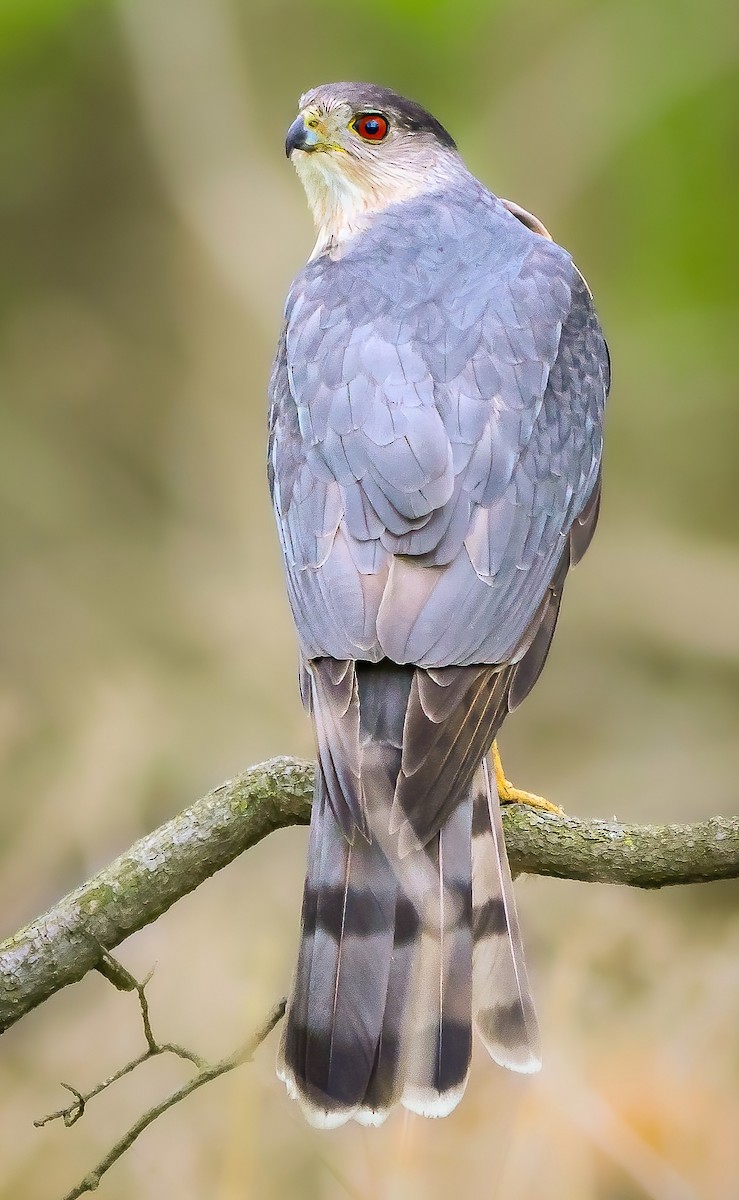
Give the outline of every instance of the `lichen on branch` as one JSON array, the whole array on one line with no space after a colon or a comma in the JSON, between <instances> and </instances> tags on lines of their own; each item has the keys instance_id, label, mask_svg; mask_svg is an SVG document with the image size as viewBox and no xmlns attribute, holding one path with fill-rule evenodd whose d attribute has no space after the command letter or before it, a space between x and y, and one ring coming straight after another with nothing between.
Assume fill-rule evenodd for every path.
<instances>
[{"instance_id":1,"label":"lichen on branch","mask_svg":"<svg viewBox=\"0 0 739 1200\"><path fill-rule=\"evenodd\" d=\"M104 954L167 911L174 903L276 829L309 821L314 777L313 764L283 756L255 766L217 788L137 843L40 917L0 945L0 1033L62 988L79 980L92 969L106 970ZM506 840L513 873L531 873L592 882L618 883L647 888L739 877L739 818L713 818L696 824L647 826L551 815L520 805L509 805L504 812Z\"/></svg>"}]
</instances>

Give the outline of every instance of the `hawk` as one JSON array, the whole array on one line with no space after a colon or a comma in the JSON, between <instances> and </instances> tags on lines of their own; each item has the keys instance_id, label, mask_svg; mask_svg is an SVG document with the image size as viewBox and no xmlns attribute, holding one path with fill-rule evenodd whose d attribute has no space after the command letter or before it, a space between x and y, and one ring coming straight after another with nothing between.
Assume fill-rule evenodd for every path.
<instances>
[{"instance_id":1,"label":"hawk","mask_svg":"<svg viewBox=\"0 0 739 1200\"><path fill-rule=\"evenodd\" d=\"M304 187L317 227L316 248L290 288L270 389L269 477L301 659L300 692L315 729L318 760L302 912L302 936L277 1069L312 1124L330 1128L350 1119L377 1125L396 1101L424 1116L443 1116L460 1101L469 1071L473 1022L494 1061L519 1072L538 1070L539 1034L526 974L498 801L518 798L491 752L501 724L535 685L550 647L568 570L587 550L598 515L604 407L609 386L609 357L588 287L570 257L524 209L497 198L468 171L448 131L422 107L383 87L339 82L309 90L287 135L286 150Z\"/></svg>"}]
</instances>

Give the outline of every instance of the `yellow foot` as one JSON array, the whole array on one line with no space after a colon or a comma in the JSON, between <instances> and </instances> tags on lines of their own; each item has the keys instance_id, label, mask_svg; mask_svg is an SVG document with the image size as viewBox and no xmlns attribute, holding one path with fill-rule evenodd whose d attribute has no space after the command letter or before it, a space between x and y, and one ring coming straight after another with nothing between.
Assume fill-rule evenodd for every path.
<instances>
[{"instance_id":1,"label":"yellow foot","mask_svg":"<svg viewBox=\"0 0 739 1200\"><path fill-rule=\"evenodd\" d=\"M564 815L563 809L540 796L518 789L506 778L496 740L493 744L492 751L492 758L498 795L501 804L508 803L519 803L528 805L560 816Z\"/></svg>"}]
</instances>

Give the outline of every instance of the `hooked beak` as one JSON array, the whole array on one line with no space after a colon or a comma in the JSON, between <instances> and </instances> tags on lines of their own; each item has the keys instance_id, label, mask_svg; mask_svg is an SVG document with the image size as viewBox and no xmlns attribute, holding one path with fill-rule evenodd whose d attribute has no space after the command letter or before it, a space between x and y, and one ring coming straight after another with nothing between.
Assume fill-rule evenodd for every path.
<instances>
[{"instance_id":1,"label":"hooked beak","mask_svg":"<svg viewBox=\"0 0 739 1200\"><path fill-rule=\"evenodd\" d=\"M287 133L285 145L286 155L289 159L294 150L309 151L314 150L319 141L317 133L306 125L302 113L292 124Z\"/></svg>"}]
</instances>

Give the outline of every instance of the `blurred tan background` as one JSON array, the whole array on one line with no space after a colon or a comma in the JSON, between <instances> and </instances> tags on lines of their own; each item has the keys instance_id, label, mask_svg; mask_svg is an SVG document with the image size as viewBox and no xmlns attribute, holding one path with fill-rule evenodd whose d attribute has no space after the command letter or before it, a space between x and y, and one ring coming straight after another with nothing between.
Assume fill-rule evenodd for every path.
<instances>
[{"instance_id":1,"label":"blurred tan background","mask_svg":"<svg viewBox=\"0 0 739 1200\"><path fill-rule=\"evenodd\" d=\"M276 753L311 754L309 731L298 704L294 645L265 482L265 390L286 287L313 245L309 215L282 146L300 91L323 80L358 77L392 85L422 101L450 127L473 170L497 192L530 207L573 252L593 288L615 359L603 517L591 554L571 579L556 645L539 687L502 737L508 774L578 813L679 821L736 811L739 764L739 407L736 392L739 134L736 13L724 0L378 0L362 8L330 0L4 0L0 7L0 556L0 937L13 931L149 829L240 768ZM730 1200L739 1192L739 884L651 894L533 879L518 890L545 1040L545 1071L535 1080L510 1077L478 1054L465 1102L441 1125L396 1113L382 1130L318 1134L305 1126L273 1075L274 1036L253 1065L205 1089L153 1127L101 1185L105 1200L341 1200L689 1200ZM121 957L139 975L158 964L150 992L156 1031L216 1057L236 1046L287 986L295 952L305 833L286 830L249 854L122 948ZM86 1088L141 1049L136 1003L93 975L20 1023L0 1043L0 1200L59 1200L143 1108L184 1075L180 1064L153 1063L96 1102L76 1128L33 1130L32 1119L62 1104L61 1079Z\"/></svg>"}]
</instances>

